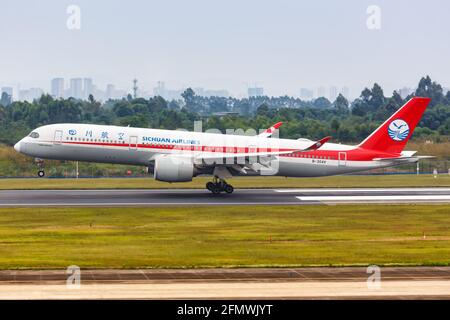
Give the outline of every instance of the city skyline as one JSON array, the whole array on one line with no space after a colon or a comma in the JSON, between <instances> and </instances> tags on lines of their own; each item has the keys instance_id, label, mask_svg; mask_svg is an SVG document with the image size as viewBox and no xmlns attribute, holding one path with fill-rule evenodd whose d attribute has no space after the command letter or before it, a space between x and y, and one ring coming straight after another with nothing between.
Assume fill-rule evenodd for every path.
<instances>
[{"instance_id":1,"label":"city skyline","mask_svg":"<svg viewBox=\"0 0 450 320\"><path fill-rule=\"evenodd\" d=\"M132 89L131 79L139 78L141 88L155 88L158 81L165 81L171 88L206 87L215 90L226 90L233 96L246 96L248 87L263 87L266 94L271 96L298 95L299 88L348 87L353 97L376 82L384 88L387 96L400 87L413 87L422 76L427 75L448 88L450 84L450 65L445 62L450 53L450 48L441 44L450 30L450 22L446 17L450 3L438 0L425 2L400 0L394 1L379 0L374 4L380 8L380 27L372 29L367 26L370 15L367 10L373 1L350 0L344 3L320 0L315 2L252 0L242 2L235 0L211 3L201 0L190 2L171 0L166 2L129 0L126 4L119 1L30 1L19 0L3 3L0 30L2 52L0 86L48 89L48 79L55 77L75 78L82 73L90 76L103 88L111 82L127 91ZM79 28L68 28L68 20L71 16L67 9L73 4L81 11Z\"/></svg>"},{"instance_id":2,"label":"city skyline","mask_svg":"<svg viewBox=\"0 0 450 320\"><path fill-rule=\"evenodd\" d=\"M37 87L22 88L19 84L16 89L12 86L1 86L1 93L5 92L12 97L12 101L32 101L38 98L43 94L49 94L55 98L67 98L72 97L78 99L87 100L92 93L96 100L102 101L106 101L110 99L119 99L125 97L129 94L134 95L133 88L129 90L125 90L118 88L115 84L107 83L103 90L92 78L86 77L66 78L60 77L50 79L49 89ZM325 86L322 85L315 88L307 87L298 88L297 94L289 95L292 97L299 98L305 101L314 100L320 97L324 97L333 103L339 94L343 95L347 100L352 101L361 94L351 94L348 86L335 86L337 85ZM182 99L181 94L187 87L177 88L166 86L165 81L158 81L156 85L152 88L147 88L137 87L137 96L147 98L155 96L160 96L169 101ZM239 98L245 98L263 96L267 95L265 91L266 88L255 84L254 86L248 86L245 95L236 96L225 89L213 89L201 87L192 87L196 95L208 97L213 96ZM412 87L404 86L395 90L404 98L414 92L416 86ZM136 86L140 81L137 79L133 79L132 84L136 80ZM443 87L444 94L450 89Z\"/></svg>"},{"instance_id":3,"label":"city skyline","mask_svg":"<svg viewBox=\"0 0 450 320\"><path fill-rule=\"evenodd\" d=\"M149 87L140 85L139 91L141 96L147 97L159 95L170 100L175 99L179 99L182 92L187 88L192 88L199 96L217 96L241 98L260 95L275 96L282 96L286 95L300 98L304 100L315 99L319 97L325 97L333 102L340 93L349 100L353 100L359 97L364 88L371 88L375 82L370 85L363 87L358 91L351 90L348 85L323 85L299 87L290 94L271 95L272 90L268 87L257 84L256 81L253 85L246 84L237 95L226 88L207 88L201 85L191 86L178 86L172 85L166 86L167 82L163 80L159 80ZM13 99L22 101L21 97L30 93L27 92L37 92L40 90L44 93L49 93L56 97L73 97L87 99L90 93L104 101L103 95L116 98L124 96L128 94L133 94L133 83L130 79L129 86L125 88L120 88L115 84L108 82L104 85L92 84L93 79L89 77L78 76L73 78L65 77L57 77L51 79L49 85L41 87L34 85L30 87L24 87L21 83L13 84L6 82L0 82L0 88L13 88ZM385 90L385 95L390 96L394 90L403 97L409 95L417 87L418 79L414 85L402 85L392 90ZM78 88L76 92L70 92L71 87L70 82L72 79L78 86L84 88L87 80L90 87L89 94L85 94ZM62 94L54 94L54 87L53 80L62 80L62 84L57 84L63 86ZM447 91L450 86L446 86L442 83L444 91ZM140 79L137 80L141 83Z\"/></svg>"},{"instance_id":4,"label":"city skyline","mask_svg":"<svg viewBox=\"0 0 450 320\"><path fill-rule=\"evenodd\" d=\"M38 98L43 94L49 94L55 98L67 98L72 97L78 99L87 100L91 94L98 100L105 101L111 99L118 99L124 97L128 94L133 94L133 90L125 90L116 88L116 84L108 83L103 90L96 84L92 78L84 77L68 78L58 77L50 79L49 89L37 87L26 88L22 88L19 84L16 91L13 86L5 86L1 87L1 92L5 92L12 97L14 101L31 101ZM335 86L326 87L322 86L314 89L304 88L299 88L298 93L291 96L306 100L311 100L320 97L325 97L332 102L337 98L338 94L342 94L346 98L350 100L349 88L345 86L339 88ZM155 87L151 88L137 88L138 97L142 97L146 98L154 96L160 96L168 100L177 100L182 98L181 94L187 87L180 88L166 87L165 81L158 81ZM201 87L192 87L196 95L209 97L212 96L242 98L244 96L235 96L224 89L213 89ZM254 97L266 95L264 87L255 85L247 87L246 97ZM409 89L404 86L403 90ZM137 84L139 79L135 79Z\"/></svg>"}]
</instances>

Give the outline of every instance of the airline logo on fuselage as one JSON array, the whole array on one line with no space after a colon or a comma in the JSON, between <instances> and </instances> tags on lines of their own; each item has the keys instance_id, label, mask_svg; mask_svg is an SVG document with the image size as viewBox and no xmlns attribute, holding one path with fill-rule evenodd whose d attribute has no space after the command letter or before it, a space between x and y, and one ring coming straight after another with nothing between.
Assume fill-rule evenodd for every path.
<instances>
[{"instance_id":1,"label":"airline logo on fuselage","mask_svg":"<svg viewBox=\"0 0 450 320\"><path fill-rule=\"evenodd\" d=\"M143 138L143 142L165 143L170 144L182 144L199 145L201 141L197 140L189 139L178 138L158 137L148 137L144 136Z\"/></svg>"},{"instance_id":2,"label":"airline logo on fuselage","mask_svg":"<svg viewBox=\"0 0 450 320\"><path fill-rule=\"evenodd\" d=\"M396 119L389 124L388 129L388 133L391 139L395 141L402 141L406 139L408 137L409 133L409 127L407 123L403 120L401 119Z\"/></svg>"}]
</instances>

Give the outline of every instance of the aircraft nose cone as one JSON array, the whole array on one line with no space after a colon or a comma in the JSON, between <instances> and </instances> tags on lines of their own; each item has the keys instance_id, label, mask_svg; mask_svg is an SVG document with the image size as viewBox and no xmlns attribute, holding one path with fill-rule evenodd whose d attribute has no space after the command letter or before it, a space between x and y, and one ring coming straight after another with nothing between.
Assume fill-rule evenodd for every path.
<instances>
[{"instance_id":1,"label":"aircraft nose cone","mask_svg":"<svg viewBox=\"0 0 450 320\"><path fill-rule=\"evenodd\" d=\"M20 152L20 149L21 141L17 142L14 146L14 149L18 152Z\"/></svg>"}]
</instances>

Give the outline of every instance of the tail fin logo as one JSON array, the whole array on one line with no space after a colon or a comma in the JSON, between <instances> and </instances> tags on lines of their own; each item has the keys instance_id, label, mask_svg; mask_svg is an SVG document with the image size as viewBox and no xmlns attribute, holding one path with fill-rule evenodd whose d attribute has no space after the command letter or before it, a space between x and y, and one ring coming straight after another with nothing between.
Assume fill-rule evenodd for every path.
<instances>
[{"instance_id":1,"label":"tail fin logo","mask_svg":"<svg viewBox=\"0 0 450 320\"><path fill-rule=\"evenodd\" d=\"M395 141L401 141L405 140L408 136L410 131L409 126L404 120L400 119L396 119L389 124L388 129L388 133L391 139Z\"/></svg>"}]
</instances>

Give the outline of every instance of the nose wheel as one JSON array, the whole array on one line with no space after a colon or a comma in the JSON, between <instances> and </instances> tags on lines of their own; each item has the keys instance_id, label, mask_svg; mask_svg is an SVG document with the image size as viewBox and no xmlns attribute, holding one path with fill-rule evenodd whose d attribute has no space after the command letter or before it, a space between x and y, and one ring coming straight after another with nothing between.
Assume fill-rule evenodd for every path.
<instances>
[{"instance_id":1,"label":"nose wheel","mask_svg":"<svg viewBox=\"0 0 450 320\"><path fill-rule=\"evenodd\" d=\"M234 189L232 185L228 184L225 180L214 177L213 181L206 184L206 188L214 194L219 194L222 192L228 193L229 194L233 193Z\"/></svg>"}]
</instances>

